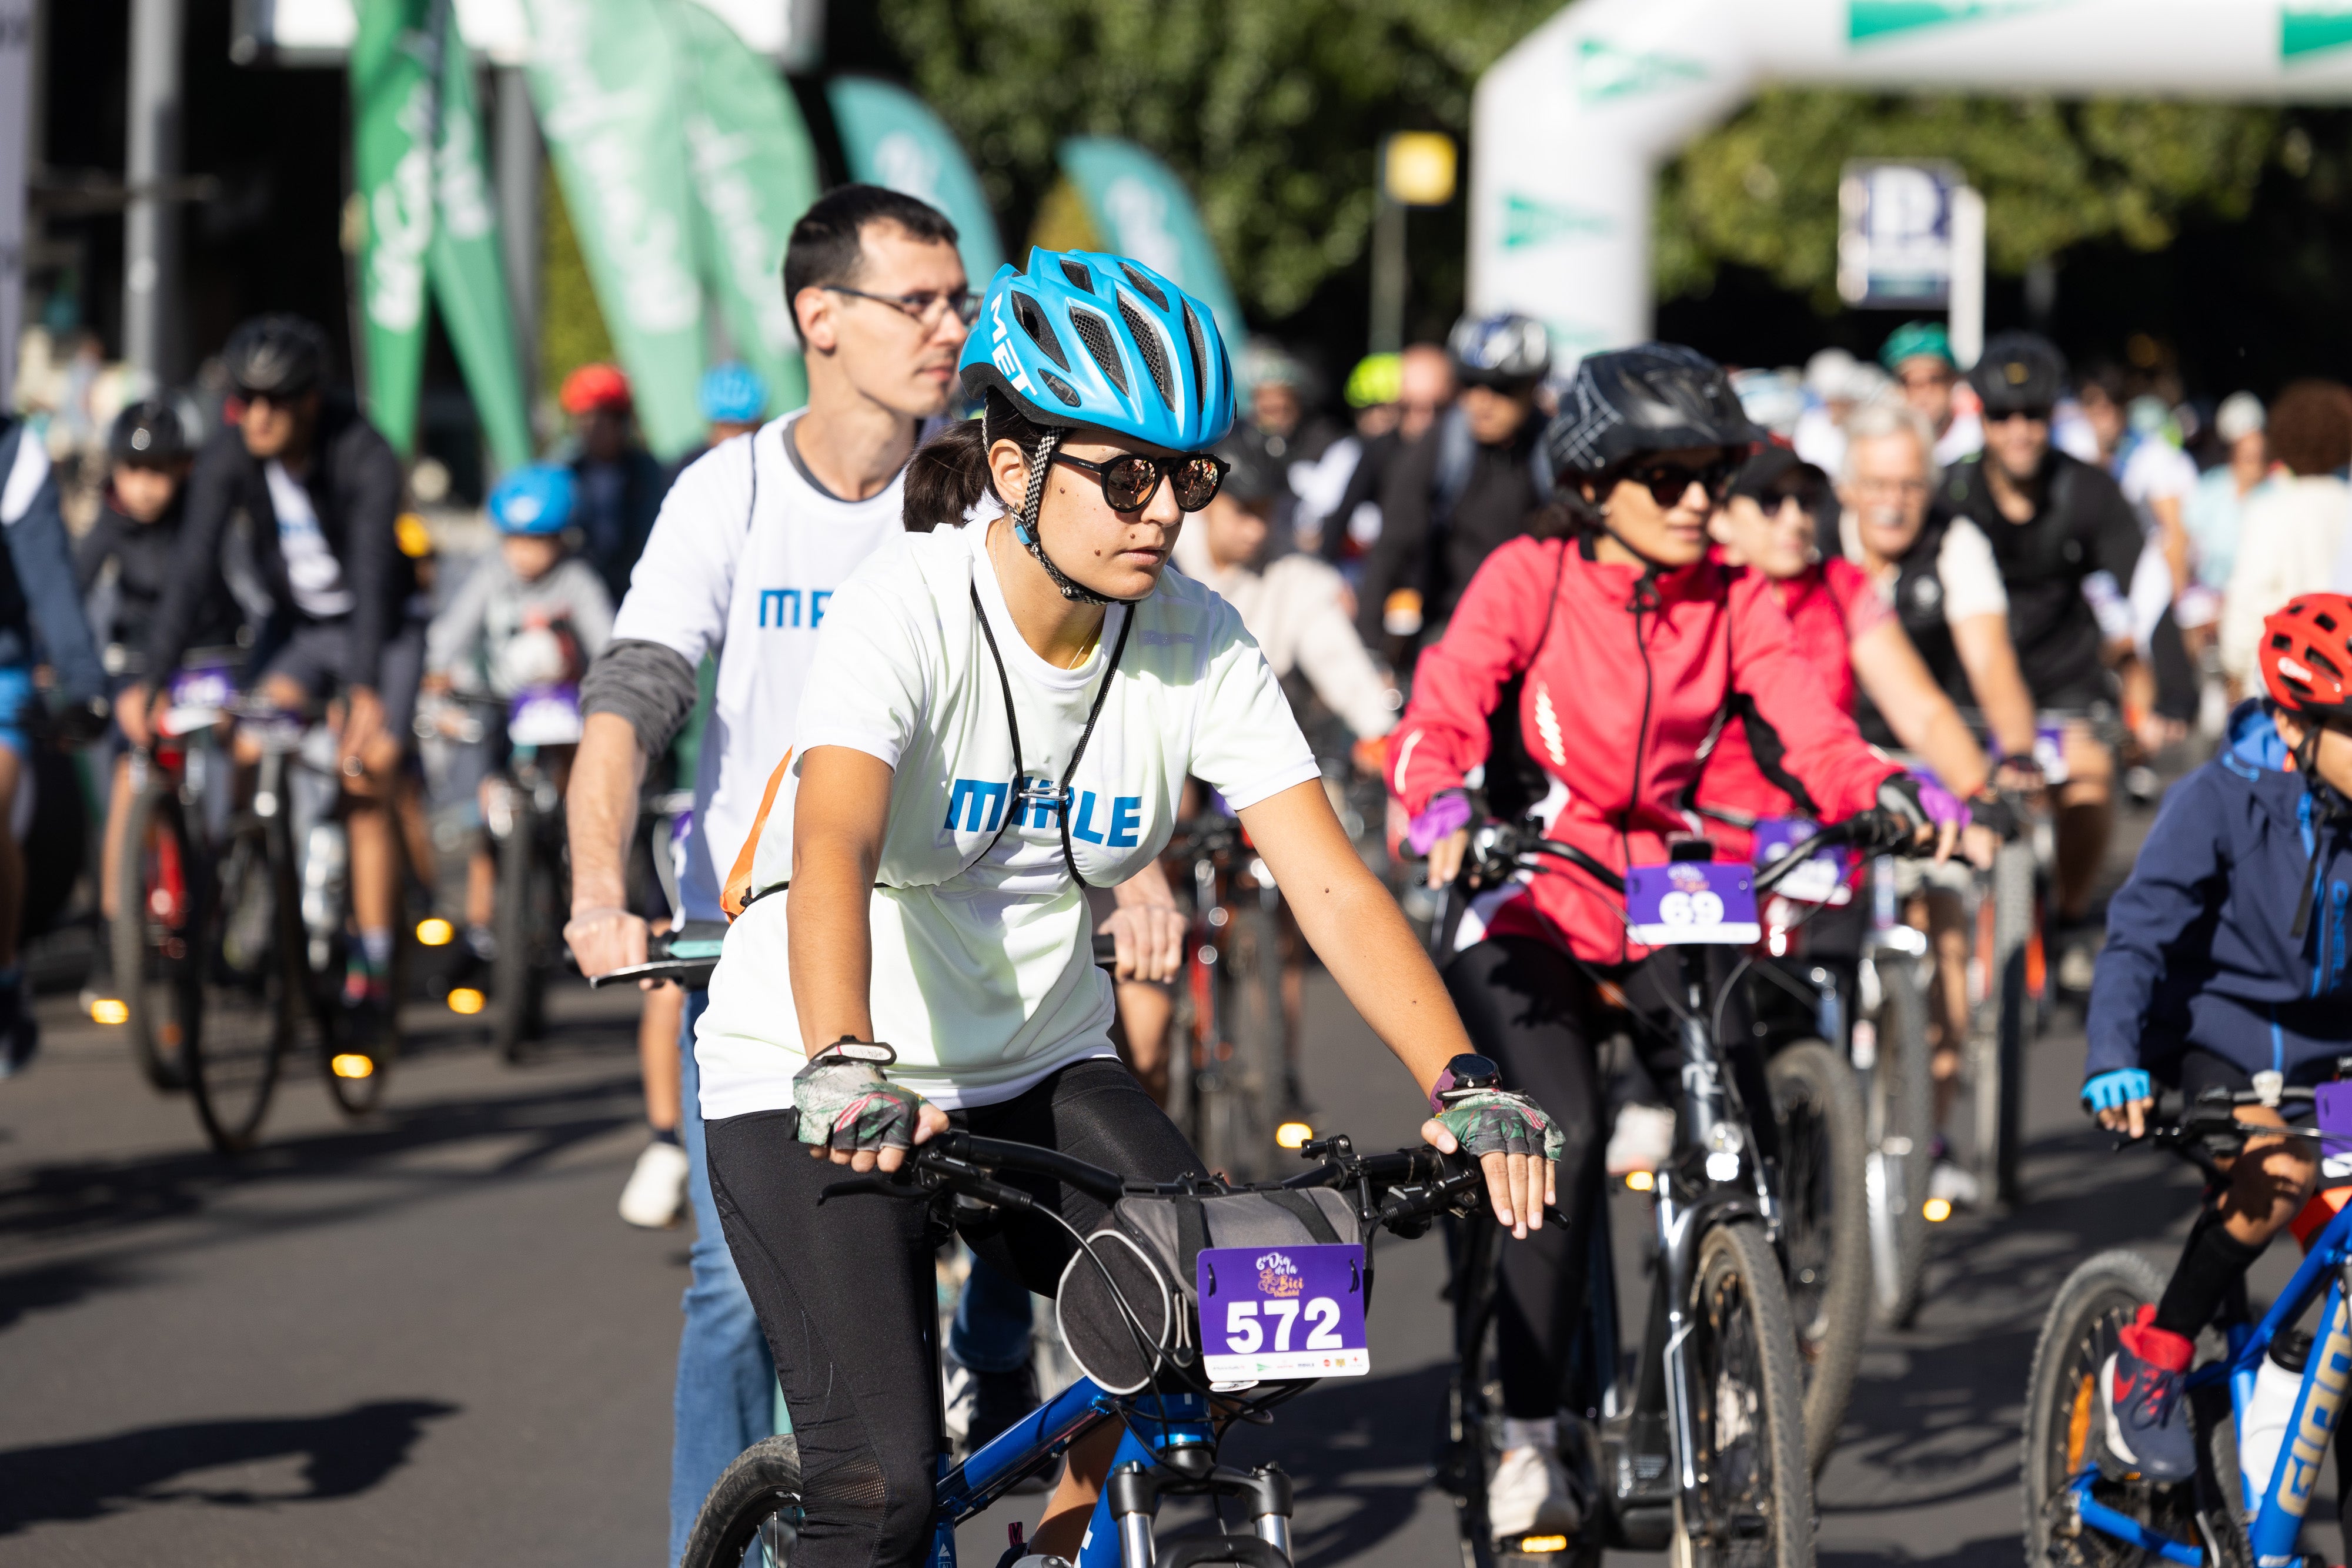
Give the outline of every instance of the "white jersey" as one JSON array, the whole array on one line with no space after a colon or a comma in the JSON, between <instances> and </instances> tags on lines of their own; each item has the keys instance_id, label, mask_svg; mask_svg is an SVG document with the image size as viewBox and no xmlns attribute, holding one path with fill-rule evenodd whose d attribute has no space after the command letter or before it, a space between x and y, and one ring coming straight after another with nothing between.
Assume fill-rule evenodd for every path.
<instances>
[{"instance_id":1,"label":"white jersey","mask_svg":"<svg viewBox=\"0 0 2352 1568\"><path fill-rule=\"evenodd\" d=\"M986 554L987 522L898 538L882 549L842 588L819 642L790 766L781 770L750 861L751 904L730 930L697 1036L703 1115L711 1119L788 1107L804 1053L791 987L787 922L793 798L799 761L814 747L845 747L877 757L894 768L886 834L871 901L871 1008L877 1035L898 1052L892 1074L944 1108L1003 1103L1077 1059L1111 1053L1112 986L1092 962L1087 902L1064 863L1065 845L1088 884L1116 885L1156 858L1170 840L1187 774L1200 776L1238 810L1320 775L1277 682L1234 609L1203 586L1171 570L1140 605L1109 611L1099 646L1076 670L1058 669L1034 653L1013 623ZM1005 709L1008 686L1018 722L1018 758ZM1101 711L1079 750L1098 693Z\"/></svg>"},{"instance_id":2,"label":"white jersey","mask_svg":"<svg viewBox=\"0 0 2352 1568\"><path fill-rule=\"evenodd\" d=\"M695 823L680 879L686 915L689 919L720 919L719 882L750 832L766 779L792 742L804 683L833 596L868 554L902 530L902 476L867 500L850 503L830 495L810 478L785 443L797 412L719 445L685 469L667 494L613 626L614 639L658 643L697 666L707 653L719 657L715 706L702 741L694 791Z\"/></svg>"}]
</instances>

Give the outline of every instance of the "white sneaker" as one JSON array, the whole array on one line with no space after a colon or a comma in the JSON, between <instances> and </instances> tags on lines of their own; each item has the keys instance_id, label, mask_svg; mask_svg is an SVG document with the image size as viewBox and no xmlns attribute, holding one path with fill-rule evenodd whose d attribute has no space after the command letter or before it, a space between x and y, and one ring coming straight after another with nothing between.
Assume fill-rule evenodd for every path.
<instances>
[{"instance_id":1,"label":"white sneaker","mask_svg":"<svg viewBox=\"0 0 2352 1568\"><path fill-rule=\"evenodd\" d=\"M638 1157L619 1200L618 1212L627 1224L645 1228L666 1228L677 1224L684 1211L690 1165L688 1155L680 1145L656 1139L648 1143Z\"/></svg>"},{"instance_id":2,"label":"white sneaker","mask_svg":"<svg viewBox=\"0 0 2352 1568\"><path fill-rule=\"evenodd\" d=\"M1555 1452L1533 1446L1507 1449L1487 1486L1488 1527L1497 1540L1533 1534L1573 1532L1581 1516L1564 1466Z\"/></svg>"},{"instance_id":3,"label":"white sneaker","mask_svg":"<svg viewBox=\"0 0 2352 1568\"><path fill-rule=\"evenodd\" d=\"M1630 1102L1620 1109L1604 1155L1606 1175L1615 1178L1637 1170L1653 1172L1672 1155L1675 1113L1669 1108Z\"/></svg>"},{"instance_id":4,"label":"white sneaker","mask_svg":"<svg viewBox=\"0 0 2352 1568\"><path fill-rule=\"evenodd\" d=\"M1971 1208L1979 1201L1980 1190L1977 1176L1963 1167L1948 1160L1937 1162L1931 1171L1929 1185L1929 1199L1940 1199L1957 1207Z\"/></svg>"}]
</instances>

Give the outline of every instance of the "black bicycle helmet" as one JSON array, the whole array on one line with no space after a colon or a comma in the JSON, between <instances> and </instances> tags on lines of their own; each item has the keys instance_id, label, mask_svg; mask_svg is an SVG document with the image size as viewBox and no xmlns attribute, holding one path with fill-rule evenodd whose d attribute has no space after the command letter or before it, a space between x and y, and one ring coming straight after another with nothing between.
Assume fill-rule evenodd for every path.
<instances>
[{"instance_id":1,"label":"black bicycle helmet","mask_svg":"<svg viewBox=\"0 0 2352 1568\"><path fill-rule=\"evenodd\" d=\"M1449 335L1447 350L1457 380L1462 383L1514 391L1532 387L1547 374L1550 362L1549 334L1540 322L1515 313L1463 316Z\"/></svg>"},{"instance_id":2,"label":"black bicycle helmet","mask_svg":"<svg viewBox=\"0 0 2352 1568\"><path fill-rule=\"evenodd\" d=\"M2045 413L2061 397L2069 368L2062 352L2045 338L2032 332L2011 330L1995 334L1985 345L1979 361L1967 376L1989 413L1997 416L2021 411L2039 411Z\"/></svg>"},{"instance_id":3,"label":"black bicycle helmet","mask_svg":"<svg viewBox=\"0 0 2352 1568\"><path fill-rule=\"evenodd\" d=\"M182 411L168 400L150 398L129 404L119 413L109 430L108 445L109 459L115 464L159 465L190 455L194 447L189 424Z\"/></svg>"},{"instance_id":4,"label":"black bicycle helmet","mask_svg":"<svg viewBox=\"0 0 2352 1568\"><path fill-rule=\"evenodd\" d=\"M243 395L290 399L318 388L325 377L328 353L325 333L310 320L290 314L274 313L247 319L232 333L221 357L230 382Z\"/></svg>"},{"instance_id":5,"label":"black bicycle helmet","mask_svg":"<svg viewBox=\"0 0 2352 1568\"><path fill-rule=\"evenodd\" d=\"M1652 343L1588 356L1581 361L1542 439L1546 456L1557 476L1601 476L1649 454L1677 449L1717 447L1743 451L1769 438L1748 417L1721 366L1694 350L1676 344Z\"/></svg>"}]
</instances>

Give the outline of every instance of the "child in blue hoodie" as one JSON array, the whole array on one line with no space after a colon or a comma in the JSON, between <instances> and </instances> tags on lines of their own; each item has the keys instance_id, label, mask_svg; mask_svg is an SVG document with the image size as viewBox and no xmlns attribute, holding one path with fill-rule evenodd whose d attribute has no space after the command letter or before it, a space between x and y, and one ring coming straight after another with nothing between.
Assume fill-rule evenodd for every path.
<instances>
[{"instance_id":1,"label":"child in blue hoodie","mask_svg":"<svg viewBox=\"0 0 2352 1568\"><path fill-rule=\"evenodd\" d=\"M2347 953L2352 896L2352 600L2339 593L2300 596L2266 619L2258 657L2268 696L2242 704L2231 716L2226 750L2171 789L2127 881L2110 904L2107 945L2098 958L2088 1008L2085 1107L2104 1127L2141 1134L2159 1077L2193 1097L2208 1088L2254 1089L2258 1073L2302 1085L2334 1077L2352 1049L2352 967ZM2214 1204L2199 1215L2166 1292L2128 1327L2100 1381L2107 1444L2119 1462L2161 1482L2186 1479L2195 1471L2194 1441L2180 1395L2195 1337L2269 1241L2307 1202L2317 1175L2318 1155L2305 1139L2250 1140ZM2236 1112L2242 1123L2284 1127L2277 1111L2256 1104Z\"/></svg>"}]
</instances>

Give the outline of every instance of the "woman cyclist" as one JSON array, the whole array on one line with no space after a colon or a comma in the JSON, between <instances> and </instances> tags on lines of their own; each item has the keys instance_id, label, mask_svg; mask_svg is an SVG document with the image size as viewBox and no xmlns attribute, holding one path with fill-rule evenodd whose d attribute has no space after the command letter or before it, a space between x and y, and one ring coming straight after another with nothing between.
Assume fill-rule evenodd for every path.
<instances>
[{"instance_id":1,"label":"woman cyclist","mask_svg":"<svg viewBox=\"0 0 2352 1568\"><path fill-rule=\"evenodd\" d=\"M1538 808L1549 833L1613 868L1667 861L1669 840L1696 836L1679 804L1725 712L1754 712L1779 736L1782 764L1829 821L1883 808L1924 839L1934 831L1916 783L1863 743L1797 645L1769 580L1708 561L1706 526L1727 487L1759 438L1717 364L1684 347L1654 344L1584 359L1544 440L1565 505L1546 534L1506 544L1478 570L1442 642L1422 657L1412 701L1391 743L1391 786L1412 821L1412 842L1429 853L1431 884L1450 883L1464 861L1470 815L1465 778L1489 757L1490 722L1507 689L1516 685L1518 736L1549 790ZM1624 1008L1646 1056L1673 1049L1675 962L1629 939L1622 897L1573 871L1517 880L1475 901L1444 978L1480 1050L1557 1120L1565 1139L1558 1178L1563 1209L1580 1223L1597 1190L1602 1150L1594 1042L1615 1026L1603 1010ZM1507 1449L1489 1489L1489 1517L1497 1536L1572 1529L1577 1516L1553 1430L1571 1335L1586 1289L1586 1239L1553 1229L1505 1257L1498 1322ZM1752 1050L1731 1056L1741 1098L1752 1108L1770 1103ZM1746 1042L1748 1011L1737 992L1723 1006L1719 1039Z\"/></svg>"},{"instance_id":2,"label":"woman cyclist","mask_svg":"<svg viewBox=\"0 0 2352 1568\"><path fill-rule=\"evenodd\" d=\"M850 1168L896 1170L908 1147L950 1125L1054 1147L1142 1179L1173 1179L1201 1162L1112 1051L1110 984L1091 963L1085 886L1118 883L1162 851L1188 773L1223 791L1347 993L1428 1094L1451 1092L1448 1066L1469 1044L1442 986L1384 889L1364 869L1326 801L1314 759L1265 662L1228 605L1164 565L1184 517L1213 497L1224 467L1208 450L1232 424L1231 371L1210 310L1149 269L1113 256L1037 251L992 281L959 371L986 412L919 449L907 480L908 536L875 553L829 601L793 744L729 885L731 927L696 1041L713 1187L734 1255L775 1354L803 1466L806 1516L795 1567L916 1563L926 1550L938 1425L931 1245L924 1206L877 1195L818 1200ZM1433 1103L1426 1138L1484 1156L1495 1207L1522 1235L1539 1229L1549 1124L1523 1096L1491 1090ZM1073 1252L1066 1232L1039 1214L960 1223L977 1252L1048 1294ZM1118 1434L1111 1428L1076 1448L1033 1548L1073 1559ZM1083 1235L1104 1217L1085 1196L1043 1182L1037 1195ZM1121 974L1173 958L1122 950Z\"/></svg>"}]
</instances>

